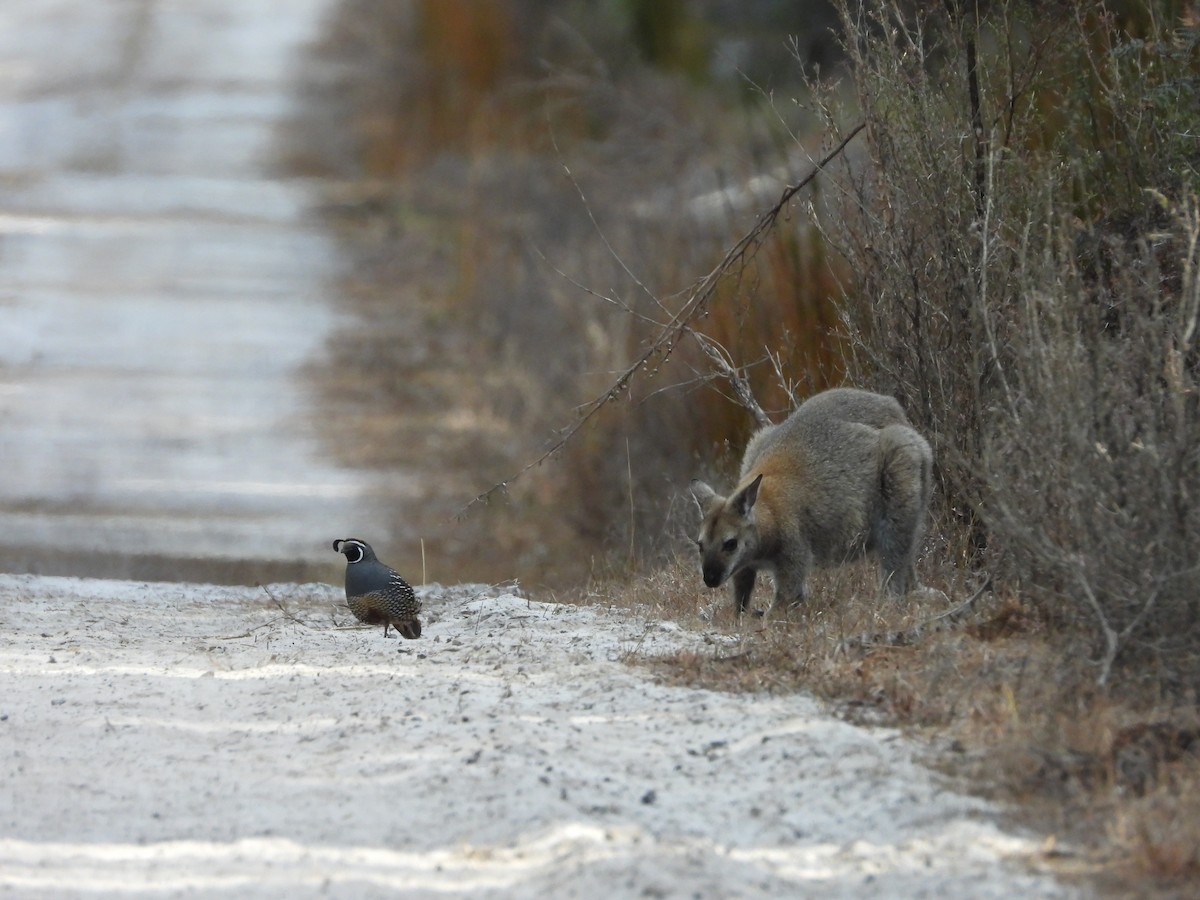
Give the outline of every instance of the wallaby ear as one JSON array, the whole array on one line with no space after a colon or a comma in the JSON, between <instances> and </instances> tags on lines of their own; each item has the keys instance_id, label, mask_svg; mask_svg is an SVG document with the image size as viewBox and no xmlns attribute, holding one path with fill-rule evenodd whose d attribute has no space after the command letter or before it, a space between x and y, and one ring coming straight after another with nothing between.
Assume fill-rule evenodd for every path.
<instances>
[{"instance_id":1,"label":"wallaby ear","mask_svg":"<svg viewBox=\"0 0 1200 900\"><path fill-rule=\"evenodd\" d=\"M717 495L715 491L707 484L697 479L692 479L690 483L690 489L692 494L702 513L705 509Z\"/></svg>"},{"instance_id":2,"label":"wallaby ear","mask_svg":"<svg viewBox=\"0 0 1200 900\"><path fill-rule=\"evenodd\" d=\"M748 516L755 505L763 476L761 472L752 482L734 494L730 500L730 504L738 514L744 517Z\"/></svg>"}]
</instances>

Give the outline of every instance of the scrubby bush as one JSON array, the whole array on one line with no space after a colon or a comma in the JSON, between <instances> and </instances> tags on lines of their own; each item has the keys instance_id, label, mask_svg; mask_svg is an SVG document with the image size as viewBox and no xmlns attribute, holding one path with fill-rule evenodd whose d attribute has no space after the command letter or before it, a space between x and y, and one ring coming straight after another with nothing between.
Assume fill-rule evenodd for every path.
<instances>
[{"instance_id":1,"label":"scrubby bush","mask_svg":"<svg viewBox=\"0 0 1200 900\"><path fill-rule=\"evenodd\" d=\"M1169 3L1130 7L1121 18L1090 4L1055 8L1007 2L985 6L948 4L930 12L843 3L843 21L856 97L868 124L870 161L844 170L839 182L844 202L826 232L853 265L844 304L857 375L900 398L935 443L949 522L961 522L959 554L964 564L982 565L1025 587L1053 619L1088 633L1103 681L1117 659L1155 663L1167 683L1181 687L1200 675L1200 356L1197 349L1200 123L1196 27L1179 25Z\"/></svg>"}]
</instances>

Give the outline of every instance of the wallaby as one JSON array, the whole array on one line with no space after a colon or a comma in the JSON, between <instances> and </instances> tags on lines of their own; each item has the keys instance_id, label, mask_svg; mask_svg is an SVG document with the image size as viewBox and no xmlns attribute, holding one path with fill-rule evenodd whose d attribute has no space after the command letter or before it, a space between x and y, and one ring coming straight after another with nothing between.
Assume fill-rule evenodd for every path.
<instances>
[{"instance_id":1,"label":"wallaby","mask_svg":"<svg viewBox=\"0 0 1200 900\"><path fill-rule=\"evenodd\" d=\"M878 554L882 586L899 597L917 586L914 563L930 501L933 454L927 441L912 428L895 398L855 389L839 388L818 393L800 405L784 422L759 429L747 444L737 487L729 497L721 496L705 483L694 479L690 488L704 515L698 539L704 583L712 589L732 578L736 612L745 612L760 569L772 574L775 587L773 607L807 600L806 578L812 567L837 565L871 552Z\"/></svg>"}]
</instances>

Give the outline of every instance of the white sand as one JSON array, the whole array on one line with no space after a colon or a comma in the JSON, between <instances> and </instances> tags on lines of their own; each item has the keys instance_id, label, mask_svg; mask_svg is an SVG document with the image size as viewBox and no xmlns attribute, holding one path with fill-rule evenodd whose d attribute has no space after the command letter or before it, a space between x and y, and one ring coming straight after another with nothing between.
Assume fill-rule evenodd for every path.
<instances>
[{"instance_id":1,"label":"white sand","mask_svg":"<svg viewBox=\"0 0 1200 900\"><path fill-rule=\"evenodd\" d=\"M1000 830L988 805L957 793L915 761L915 747L892 731L851 727L806 698L735 695L657 685L622 656L659 652L701 637L625 613L536 603L483 588L428 589L425 636L417 642L383 638L381 629L338 629L351 621L338 587L278 585L270 589L297 621L284 616L263 590L0 575L0 891L5 896L373 897L378 896L655 897L1058 897L1071 892L1025 865L1037 841Z\"/></svg>"}]
</instances>

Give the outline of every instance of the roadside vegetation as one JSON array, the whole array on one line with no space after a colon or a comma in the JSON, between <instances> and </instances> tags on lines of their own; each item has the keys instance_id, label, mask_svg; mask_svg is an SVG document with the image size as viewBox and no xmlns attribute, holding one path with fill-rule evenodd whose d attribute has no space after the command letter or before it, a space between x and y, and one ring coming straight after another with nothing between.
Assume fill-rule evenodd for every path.
<instances>
[{"instance_id":1,"label":"roadside vegetation","mask_svg":"<svg viewBox=\"0 0 1200 900\"><path fill-rule=\"evenodd\" d=\"M1200 269L1200 21L1189 3L820 5L803 21L778 20L777 4L416 1L406 4L345 0L316 61L346 68L344 89L310 100L292 143L295 170L338 175L357 188L329 201L329 218L360 250L345 290L363 326L347 333L322 380L355 434L353 462L389 467L431 449L410 439L418 421L461 486L467 534L438 547L446 561L470 557L475 577L513 578L567 600L638 605L683 624L729 634L708 652L638 661L669 680L726 690L815 692L851 716L905 726L930 738L937 760L1059 839L1046 850L1057 866L1118 890L1181 892L1200 880ZM935 448L939 491L919 573L930 589L901 606L878 601L871 573L856 567L821 574L810 608L735 621L727 597L702 590L690 541L697 517L685 485L696 474L727 484L755 420L748 397L775 420L810 392L841 382L894 394ZM963 622L909 633L990 582L990 588ZM761 227L763 213L864 123L806 189Z\"/></svg>"}]
</instances>

